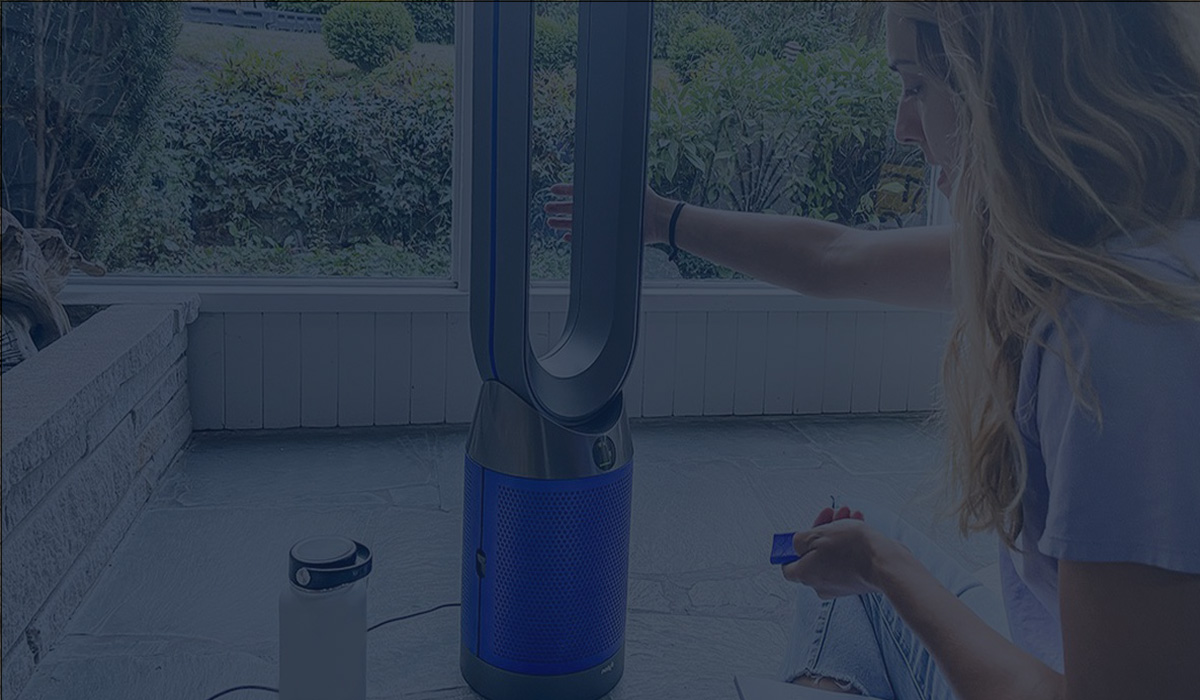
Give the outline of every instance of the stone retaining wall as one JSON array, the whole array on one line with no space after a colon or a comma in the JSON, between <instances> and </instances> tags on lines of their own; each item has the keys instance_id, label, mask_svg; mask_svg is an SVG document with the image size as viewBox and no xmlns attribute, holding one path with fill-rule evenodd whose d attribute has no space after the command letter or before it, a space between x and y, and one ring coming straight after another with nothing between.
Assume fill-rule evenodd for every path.
<instances>
[{"instance_id":1,"label":"stone retaining wall","mask_svg":"<svg viewBox=\"0 0 1200 700\"><path fill-rule=\"evenodd\" d=\"M199 300L191 296L161 304L111 306L3 377L2 415L2 602L3 696L16 697L101 572L164 470L178 457L192 430L187 379L187 327L197 316Z\"/></svg>"}]
</instances>

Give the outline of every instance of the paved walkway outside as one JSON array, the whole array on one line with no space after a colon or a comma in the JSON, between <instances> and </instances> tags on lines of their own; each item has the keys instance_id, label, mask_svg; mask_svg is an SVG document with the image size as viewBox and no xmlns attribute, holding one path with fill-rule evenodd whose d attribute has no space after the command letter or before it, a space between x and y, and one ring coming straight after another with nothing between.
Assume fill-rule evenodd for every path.
<instances>
[{"instance_id":1,"label":"paved walkway outside","mask_svg":"<svg viewBox=\"0 0 1200 700\"><path fill-rule=\"evenodd\" d=\"M68 627L67 636L44 658L21 700L75 698L137 700L204 700L219 690L242 684L277 686L277 599L285 578L288 547L309 534L344 533L370 545L376 556L369 586L368 624L459 600L463 454L466 426L425 428L196 434L184 461L165 477ZM635 471L625 675L611 699L736 699L733 674L774 676L786 643L795 588L767 560L772 533L804 528L834 494L839 504L880 503L901 513L992 586L997 584L995 538L957 539L949 522L934 528L927 508L912 502L923 491L940 444L918 415L634 421ZM443 700L475 698L458 671L458 608L450 608L371 631L368 644L368 697ZM276 697L271 693L247 690L223 696L232 700Z\"/></svg>"}]
</instances>

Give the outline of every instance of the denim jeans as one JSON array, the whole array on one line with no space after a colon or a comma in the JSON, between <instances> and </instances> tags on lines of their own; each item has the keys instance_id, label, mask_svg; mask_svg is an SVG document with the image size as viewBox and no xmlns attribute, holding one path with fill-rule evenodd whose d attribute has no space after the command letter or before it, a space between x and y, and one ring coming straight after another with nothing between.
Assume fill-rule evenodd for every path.
<instances>
[{"instance_id":1,"label":"denim jeans","mask_svg":"<svg viewBox=\"0 0 1200 700\"><path fill-rule=\"evenodd\" d=\"M808 586L798 585L799 590L791 636L781 672L782 680L789 681L801 675L826 677L858 693L887 700L950 700L954 697L932 657L883 596L875 593L821 601ZM1008 630L1003 604L998 595L983 585L924 535L884 507L860 506L868 525L906 545L937 579L985 621L1007 638Z\"/></svg>"}]
</instances>

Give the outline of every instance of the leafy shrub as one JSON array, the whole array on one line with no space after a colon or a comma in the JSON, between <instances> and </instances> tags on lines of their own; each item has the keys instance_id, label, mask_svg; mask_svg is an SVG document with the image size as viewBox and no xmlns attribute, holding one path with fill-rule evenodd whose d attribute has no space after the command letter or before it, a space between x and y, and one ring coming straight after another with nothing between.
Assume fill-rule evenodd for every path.
<instances>
[{"instance_id":1,"label":"leafy shrub","mask_svg":"<svg viewBox=\"0 0 1200 700\"><path fill-rule=\"evenodd\" d=\"M683 17L667 44L667 58L672 68L682 80L689 80L698 68L714 57L720 57L736 54L738 49L736 37L728 29L706 21L699 15L694 13Z\"/></svg>"},{"instance_id":2,"label":"leafy shrub","mask_svg":"<svg viewBox=\"0 0 1200 700\"><path fill-rule=\"evenodd\" d=\"M425 99L432 99L431 91L436 94L450 94L452 90L453 68L449 66L444 67L416 60L409 56L401 56L388 64L362 76L359 81L321 81L327 90L343 94L356 95L366 93L401 98L406 96L410 99L417 95L426 95Z\"/></svg>"},{"instance_id":3,"label":"leafy shrub","mask_svg":"<svg viewBox=\"0 0 1200 700\"><path fill-rule=\"evenodd\" d=\"M3 3L3 71L4 203L25 225L62 227L72 245L88 256L94 251L91 236L97 214L95 202L123 169L168 68L181 25L178 6L173 3ZM37 104L38 74L51 108L40 113ZM42 149L37 148L33 139L40 123L47 128ZM43 44L40 63L34 44Z\"/></svg>"},{"instance_id":4,"label":"leafy shrub","mask_svg":"<svg viewBox=\"0 0 1200 700\"><path fill-rule=\"evenodd\" d=\"M653 10L652 59L666 59L667 55L666 49L668 38L674 34L674 28L677 21L684 13L679 11L677 3L656 1Z\"/></svg>"},{"instance_id":5,"label":"leafy shrub","mask_svg":"<svg viewBox=\"0 0 1200 700\"><path fill-rule=\"evenodd\" d=\"M416 41L424 43L453 44L454 39L454 6L452 0L409 0L405 3L414 23Z\"/></svg>"},{"instance_id":6,"label":"leafy shrub","mask_svg":"<svg viewBox=\"0 0 1200 700\"><path fill-rule=\"evenodd\" d=\"M303 247L261 239L253 239L234 246L198 246L190 248L168 266L161 264L145 268L146 272L169 272L177 274L223 275L379 276L398 277L427 277L444 278L449 276L449 239L421 244L386 243L375 236L347 248Z\"/></svg>"},{"instance_id":7,"label":"leafy shrub","mask_svg":"<svg viewBox=\"0 0 1200 700\"><path fill-rule=\"evenodd\" d=\"M374 240L409 251L438 249L449 240L452 131L452 74L446 69L402 58L371 76L371 81L351 85L280 64L275 57L250 51L229 61L212 80L176 89L173 100L166 104L154 133L154 147L142 152L125 185L110 199L105 260L123 266L201 270L197 250L289 251L335 268L331 255L349 266L358 258L347 252ZM254 75L276 75L276 82L263 88ZM147 242L147 230L172 231ZM136 203L150 201L154 206L140 210Z\"/></svg>"},{"instance_id":8,"label":"leafy shrub","mask_svg":"<svg viewBox=\"0 0 1200 700\"><path fill-rule=\"evenodd\" d=\"M574 71L536 71L533 86L533 119L531 137L530 175L531 179L530 226L535 235L531 236L531 276L536 279L565 279L569 266L569 246L561 241L561 232L547 226L543 205L554 198L550 195L550 186L573 180L576 82Z\"/></svg>"},{"instance_id":9,"label":"leafy shrub","mask_svg":"<svg viewBox=\"0 0 1200 700\"><path fill-rule=\"evenodd\" d=\"M334 57L350 62L366 72L388 63L399 53L406 53L412 46L416 36L413 21L404 4L399 2L346 2L335 7L326 14L322 23L322 34L327 48Z\"/></svg>"},{"instance_id":10,"label":"leafy shrub","mask_svg":"<svg viewBox=\"0 0 1200 700\"><path fill-rule=\"evenodd\" d=\"M565 24L578 20L579 10L579 2L575 0L542 0L534 3L535 15L548 18Z\"/></svg>"},{"instance_id":11,"label":"leafy shrub","mask_svg":"<svg viewBox=\"0 0 1200 700\"><path fill-rule=\"evenodd\" d=\"M895 89L881 50L850 45L799 57L793 65L764 56L754 58L726 57L685 84L670 83L666 89L651 91L651 180L672 194L700 204L726 205L743 210L769 210L777 212L835 215L852 224L860 197L845 198L846 193L865 185L881 159L903 157L891 136ZM776 172L774 178L739 180L740 172Z\"/></svg>"},{"instance_id":12,"label":"leafy shrub","mask_svg":"<svg viewBox=\"0 0 1200 700\"><path fill-rule=\"evenodd\" d=\"M573 68L576 64L578 24L574 18L563 22L543 16L536 16L534 26L534 70L561 70L565 68Z\"/></svg>"},{"instance_id":13,"label":"leafy shrub","mask_svg":"<svg viewBox=\"0 0 1200 700\"><path fill-rule=\"evenodd\" d=\"M190 226L192 202L187 163L178 158L176 152L168 148L163 126L163 110L157 108L143 124L142 134L116 180L118 184L104 194L96 219L94 256L105 263L110 271L150 271L162 265L169 270L192 245L193 233Z\"/></svg>"},{"instance_id":14,"label":"leafy shrub","mask_svg":"<svg viewBox=\"0 0 1200 700\"><path fill-rule=\"evenodd\" d=\"M223 54L221 65L207 76L210 86L217 92L243 95L249 98L269 100L296 96L302 93L308 82L298 64L289 65L285 63L282 51L263 52L247 49L245 42L240 37L235 39L233 49Z\"/></svg>"},{"instance_id":15,"label":"leafy shrub","mask_svg":"<svg viewBox=\"0 0 1200 700\"><path fill-rule=\"evenodd\" d=\"M534 280L565 280L570 278L570 243L561 239L561 235L553 236L531 236L530 251L530 278Z\"/></svg>"},{"instance_id":16,"label":"leafy shrub","mask_svg":"<svg viewBox=\"0 0 1200 700\"><path fill-rule=\"evenodd\" d=\"M823 0L804 2L734 2L725 1L703 3L706 16L713 22L728 29L733 33L742 52L748 56L764 55L782 59L783 46L792 40L798 44L803 52L816 52L851 42L850 33L858 3L834 2Z\"/></svg>"},{"instance_id":17,"label":"leafy shrub","mask_svg":"<svg viewBox=\"0 0 1200 700\"><path fill-rule=\"evenodd\" d=\"M882 51L857 44L800 56L793 65L764 55L751 59L727 55L697 73L689 83L671 83L651 93L649 172L651 185L662 194L704 206L827 218L854 226L879 220L874 205L882 164L904 160L911 151L898 147L891 135L895 88ZM684 277L728 276L733 273L687 255L679 261Z\"/></svg>"},{"instance_id":18,"label":"leafy shrub","mask_svg":"<svg viewBox=\"0 0 1200 700\"><path fill-rule=\"evenodd\" d=\"M677 42L680 37L715 21L715 14L720 11L717 6L724 3L714 2L700 2L676 0L655 0L653 10L653 23L652 54L655 59L669 59L671 51L670 46L673 41Z\"/></svg>"}]
</instances>

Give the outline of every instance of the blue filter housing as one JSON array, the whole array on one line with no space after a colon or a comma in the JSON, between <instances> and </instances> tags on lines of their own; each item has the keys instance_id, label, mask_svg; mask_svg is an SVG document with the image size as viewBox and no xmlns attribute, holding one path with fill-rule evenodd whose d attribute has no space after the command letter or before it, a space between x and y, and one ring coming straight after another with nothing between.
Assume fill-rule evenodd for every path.
<instances>
[{"instance_id":1,"label":"blue filter housing","mask_svg":"<svg viewBox=\"0 0 1200 700\"><path fill-rule=\"evenodd\" d=\"M462 567L461 664L464 676L477 691L494 700L549 698L598 698L611 690L622 676L632 487L631 446L624 414L615 415L609 429L571 429L549 422L500 383L486 383L465 458Z\"/></svg>"},{"instance_id":2,"label":"blue filter housing","mask_svg":"<svg viewBox=\"0 0 1200 700\"><path fill-rule=\"evenodd\" d=\"M652 2L579 2L570 292L563 334L540 357L530 349L529 242L533 5L527 2L478 2L456 4L470 36L470 312L472 345L482 384L465 456L460 667L464 678L477 693L491 700L595 700L613 689L623 674L633 453L621 388L631 366L638 331L649 96Z\"/></svg>"}]
</instances>

